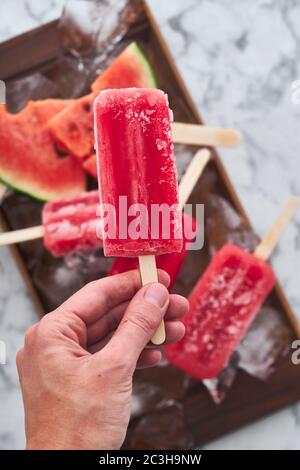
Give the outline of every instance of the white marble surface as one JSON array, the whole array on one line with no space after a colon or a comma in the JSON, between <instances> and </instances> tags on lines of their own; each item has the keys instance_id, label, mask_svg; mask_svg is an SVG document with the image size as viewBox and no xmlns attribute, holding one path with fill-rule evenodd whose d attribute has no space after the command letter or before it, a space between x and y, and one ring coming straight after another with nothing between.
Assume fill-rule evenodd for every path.
<instances>
[{"instance_id":1,"label":"white marble surface","mask_svg":"<svg viewBox=\"0 0 300 470\"><path fill-rule=\"evenodd\" d=\"M235 150L221 151L224 163L255 228L260 235L266 231L286 198L291 194L300 194L300 148L299 129L300 105L291 104L291 83L300 77L300 4L295 0L182 0L150 0L150 4L175 57L181 72L204 119L208 125L234 126L241 130L244 136L243 146ZM22 448L24 444L22 405L14 363L16 350L21 344L26 328L36 319L28 296L15 267L6 249L0 248L0 340L6 341L8 352L8 364L0 367L0 448ZM295 405L211 443L209 449L300 449L300 405ZM65 0L0 0L0 41L54 18L60 13ZM272 258L272 263L293 308L300 318L300 213L285 234Z\"/></svg>"}]
</instances>

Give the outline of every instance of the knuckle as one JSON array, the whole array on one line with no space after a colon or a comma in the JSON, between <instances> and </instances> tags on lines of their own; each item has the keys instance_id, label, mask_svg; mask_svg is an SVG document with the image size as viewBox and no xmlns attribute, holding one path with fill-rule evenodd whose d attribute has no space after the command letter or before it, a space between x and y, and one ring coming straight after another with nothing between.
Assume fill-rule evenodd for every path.
<instances>
[{"instance_id":1,"label":"knuckle","mask_svg":"<svg viewBox=\"0 0 300 470\"><path fill-rule=\"evenodd\" d=\"M137 327L145 333L147 334L155 329L158 325L161 319L161 316L159 308L151 305L146 307L142 302L135 305L131 311L128 320L132 324Z\"/></svg>"},{"instance_id":2,"label":"knuckle","mask_svg":"<svg viewBox=\"0 0 300 470\"><path fill-rule=\"evenodd\" d=\"M34 326L30 327L28 331L26 332L24 342L24 347L26 348L31 347L36 337L36 335L37 325L32 325Z\"/></svg>"},{"instance_id":3,"label":"knuckle","mask_svg":"<svg viewBox=\"0 0 300 470\"><path fill-rule=\"evenodd\" d=\"M84 289L89 290L93 290L99 287L99 280L94 280L89 282L85 285Z\"/></svg>"},{"instance_id":4,"label":"knuckle","mask_svg":"<svg viewBox=\"0 0 300 470\"><path fill-rule=\"evenodd\" d=\"M43 345L49 336L49 320L46 315L38 324L36 328L36 336L38 341L43 343Z\"/></svg>"},{"instance_id":5,"label":"knuckle","mask_svg":"<svg viewBox=\"0 0 300 470\"><path fill-rule=\"evenodd\" d=\"M80 317L76 312L72 311L66 311L60 319L60 321L57 325L57 329L66 337L75 341L79 341L80 344L85 345L87 340L87 333L84 321ZM63 324L61 324L61 318L63 318Z\"/></svg>"},{"instance_id":6,"label":"knuckle","mask_svg":"<svg viewBox=\"0 0 300 470\"><path fill-rule=\"evenodd\" d=\"M17 353L16 358L16 362L18 370L20 370L23 363L23 360L24 350L22 347Z\"/></svg>"},{"instance_id":7,"label":"knuckle","mask_svg":"<svg viewBox=\"0 0 300 470\"><path fill-rule=\"evenodd\" d=\"M141 317L136 317L129 319L129 322L143 332L143 333L148 334L155 328L156 322L154 324L153 320L148 317L139 316Z\"/></svg>"},{"instance_id":8,"label":"knuckle","mask_svg":"<svg viewBox=\"0 0 300 470\"><path fill-rule=\"evenodd\" d=\"M46 316L42 318L39 322L31 327L30 328L27 332L25 336L25 338L24 345L26 349L38 346L41 342L44 345L49 333L49 320L46 314Z\"/></svg>"},{"instance_id":9,"label":"knuckle","mask_svg":"<svg viewBox=\"0 0 300 470\"><path fill-rule=\"evenodd\" d=\"M157 317L149 315L150 314L145 314L137 315L135 312L135 315L128 319L128 322L136 328L137 328L145 334L147 334L147 335L152 332L156 328L158 324Z\"/></svg>"}]
</instances>

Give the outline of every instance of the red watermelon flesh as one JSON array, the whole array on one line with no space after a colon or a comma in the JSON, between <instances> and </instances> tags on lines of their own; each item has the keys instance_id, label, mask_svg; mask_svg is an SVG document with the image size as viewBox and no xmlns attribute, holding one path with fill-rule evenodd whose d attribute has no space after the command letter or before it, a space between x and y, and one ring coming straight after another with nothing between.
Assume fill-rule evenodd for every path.
<instances>
[{"instance_id":1,"label":"red watermelon flesh","mask_svg":"<svg viewBox=\"0 0 300 470\"><path fill-rule=\"evenodd\" d=\"M93 153L94 140L93 117L93 104L94 100L101 90L109 88L146 87L155 87L156 84L153 73L148 63L136 43L131 43L124 51L99 78L98 77L92 85L92 93L76 100L49 121L48 126L54 138L62 144L72 155L76 156L79 160L83 161Z\"/></svg>"},{"instance_id":2,"label":"red watermelon flesh","mask_svg":"<svg viewBox=\"0 0 300 470\"><path fill-rule=\"evenodd\" d=\"M46 100L34 101L29 101L25 107L19 112L19 113L12 115L16 117L21 118L25 117L34 123L37 119L41 124L45 124L58 113L67 106L72 103L72 100L50 99Z\"/></svg>"},{"instance_id":3,"label":"red watermelon flesh","mask_svg":"<svg viewBox=\"0 0 300 470\"><path fill-rule=\"evenodd\" d=\"M92 156L88 157L83 163L83 165L82 165L85 171L96 179L98 178L97 171L97 163L96 154L92 154Z\"/></svg>"},{"instance_id":4,"label":"red watermelon flesh","mask_svg":"<svg viewBox=\"0 0 300 470\"><path fill-rule=\"evenodd\" d=\"M80 193L85 190L85 176L79 163L72 157L66 155L62 156L46 126L48 120L69 105L70 101L49 99L41 101L31 102L20 112L16 114L12 114L6 111L5 107L0 107L0 179L7 185L41 200L47 200Z\"/></svg>"}]
</instances>

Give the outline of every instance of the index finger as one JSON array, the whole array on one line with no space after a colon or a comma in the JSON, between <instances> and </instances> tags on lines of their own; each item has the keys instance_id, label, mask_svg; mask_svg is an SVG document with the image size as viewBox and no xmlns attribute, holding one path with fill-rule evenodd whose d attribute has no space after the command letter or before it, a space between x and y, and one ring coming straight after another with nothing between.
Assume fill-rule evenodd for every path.
<instances>
[{"instance_id":1,"label":"index finger","mask_svg":"<svg viewBox=\"0 0 300 470\"><path fill-rule=\"evenodd\" d=\"M140 274L139 270L128 271L128 272L111 276L92 282L88 284L76 293L60 306L58 310L63 312L65 311L72 312L82 319L88 325L97 321L111 309L123 302L129 301L142 286ZM167 287L170 281L169 275L164 271L158 269L158 275L159 281Z\"/></svg>"}]
</instances>

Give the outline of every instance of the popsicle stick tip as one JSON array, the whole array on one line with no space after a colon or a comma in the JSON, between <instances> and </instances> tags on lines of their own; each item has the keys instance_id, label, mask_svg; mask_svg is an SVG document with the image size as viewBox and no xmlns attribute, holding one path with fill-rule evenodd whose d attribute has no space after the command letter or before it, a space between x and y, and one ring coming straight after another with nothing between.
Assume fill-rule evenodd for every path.
<instances>
[{"instance_id":1,"label":"popsicle stick tip","mask_svg":"<svg viewBox=\"0 0 300 470\"><path fill-rule=\"evenodd\" d=\"M300 196L293 195L295 196L291 196L288 201L289 203L290 204L295 207L295 211L296 210L300 207Z\"/></svg>"},{"instance_id":2,"label":"popsicle stick tip","mask_svg":"<svg viewBox=\"0 0 300 470\"><path fill-rule=\"evenodd\" d=\"M226 147L234 147L240 144L242 139L241 133L234 129L230 129L213 127L208 127L203 125L174 122L172 126L173 139L174 143L188 144L193 145L205 145L213 147L217 146Z\"/></svg>"},{"instance_id":3,"label":"popsicle stick tip","mask_svg":"<svg viewBox=\"0 0 300 470\"><path fill-rule=\"evenodd\" d=\"M300 196L291 196L287 201L284 207L275 221L261 242L257 247L254 253L255 256L260 259L265 261L269 258L281 237L283 233L295 215L300 206Z\"/></svg>"},{"instance_id":4,"label":"popsicle stick tip","mask_svg":"<svg viewBox=\"0 0 300 470\"><path fill-rule=\"evenodd\" d=\"M154 335L151 339L152 344L157 345L161 345L165 342L166 338L164 323L161 323L158 329Z\"/></svg>"},{"instance_id":5,"label":"popsicle stick tip","mask_svg":"<svg viewBox=\"0 0 300 470\"><path fill-rule=\"evenodd\" d=\"M217 139L221 142L224 147L233 147L238 146L241 144L242 138L242 134L238 131L234 129L220 129L217 131L219 135L219 139Z\"/></svg>"}]
</instances>

